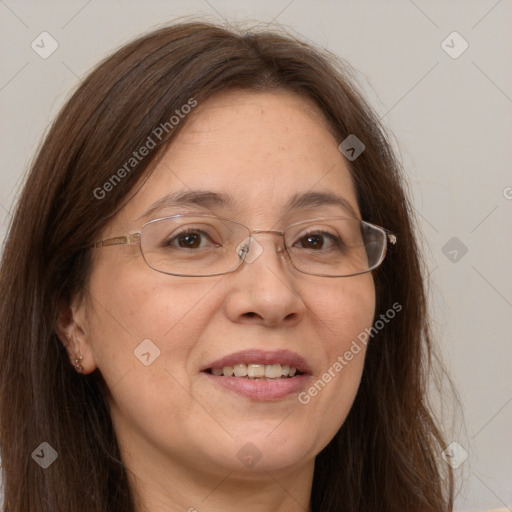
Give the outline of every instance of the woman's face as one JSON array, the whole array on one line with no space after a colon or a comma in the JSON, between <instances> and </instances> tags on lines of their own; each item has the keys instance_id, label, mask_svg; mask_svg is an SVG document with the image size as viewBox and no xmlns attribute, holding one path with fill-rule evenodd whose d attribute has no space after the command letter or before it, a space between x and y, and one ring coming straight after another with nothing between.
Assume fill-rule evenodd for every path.
<instances>
[{"instance_id":1,"label":"woman's face","mask_svg":"<svg viewBox=\"0 0 512 512\"><path fill-rule=\"evenodd\" d=\"M211 277L179 277L156 272L145 263L138 244L106 247L93 252L93 267L86 301L77 309L82 329L81 346L86 373L98 368L107 385L114 424L125 459L142 474L179 468L183 472L245 473L309 467L320 450L331 440L348 415L360 381L365 354L364 344L349 362L344 356L360 332L372 325L376 295L371 273L350 277L332 278L309 275L294 270L282 248L282 239L276 234L262 233L254 235L262 252L233 273ZM360 216L354 186L343 157L323 118L311 103L290 93L228 92L198 105L150 178L102 233L102 239L139 231L145 221L179 213L216 215L234 220L254 230L281 230L294 222L322 217ZM251 364L302 365L304 375L269 381L211 375L212 366ZM191 202L168 203L141 219L145 211L169 194L189 194L197 191L210 193ZM323 200L321 194L333 194L347 203L348 207ZM317 382L316 391L307 392Z\"/></svg>"}]
</instances>

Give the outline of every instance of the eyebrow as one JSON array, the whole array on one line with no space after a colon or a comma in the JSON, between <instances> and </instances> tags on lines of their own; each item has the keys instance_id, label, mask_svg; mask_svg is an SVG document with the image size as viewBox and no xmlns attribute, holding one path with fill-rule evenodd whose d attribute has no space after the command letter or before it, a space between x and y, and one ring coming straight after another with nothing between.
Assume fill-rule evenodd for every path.
<instances>
[{"instance_id":1,"label":"eyebrow","mask_svg":"<svg viewBox=\"0 0 512 512\"><path fill-rule=\"evenodd\" d=\"M159 211L167 207L173 207L196 206L208 209L212 209L224 207L233 207L233 202L231 197L225 194L208 191L196 190L179 191L168 194L151 205L137 220L147 219Z\"/></svg>"},{"instance_id":2,"label":"eyebrow","mask_svg":"<svg viewBox=\"0 0 512 512\"><path fill-rule=\"evenodd\" d=\"M165 208L195 206L211 210L222 208L232 208L234 204L232 197L226 194L209 191L197 190L191 190L187 191L179 191L168 194L155 202L136 220L145 220ZM296 194L290 198L285 206L285 210L297 210L311 208L316 208L326 206L335 206L342 207L353 217L358 219L358 215L349 201L341 196L327 192L308 192L303 194Z\"/></svg>"},{"instance_id":3,"label":"eyebrow","mask_svg":"<svg viewBox=\"0 0 512 512\"><path fill-rule=\"evenodd\" d=\"M348 211L353 218L358 218L358 215L349 201L341 196L327 192L310 192L303 194L297 194L289 200L287 207L291 210L329 206L339 206Z\"/></svg>"}]
</instances>

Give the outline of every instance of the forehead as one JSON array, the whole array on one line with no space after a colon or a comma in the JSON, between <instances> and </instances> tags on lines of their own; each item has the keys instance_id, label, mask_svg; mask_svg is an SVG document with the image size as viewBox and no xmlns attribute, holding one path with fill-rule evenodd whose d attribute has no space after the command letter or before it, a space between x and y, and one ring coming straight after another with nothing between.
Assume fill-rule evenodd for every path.
<instances>
[{"instance_id":1,"label":"forehead","mask_svg":"<svg viewBox=\"0 0 512 512\"><path fill-rule=\"evenodd\" d=\"M324 117L312 101L288 92L266 92L231 91L216 96L198 105L186 120L185 124L151 176L128 204L124 213L127 221L138 219L157 202L169 194L182 196L195 191L212 192L228 200L223 203L213 204L219 214L242 216L253 216L252 220L262 223L271 222L272 215L283 214L282 209L295 201L295 205L302 204L296 199L302 195L314 193L336 195L347 201L356 217L359 212L353 183L346 162L338 149L338 142Z\"/></svg>"}]
</instances>

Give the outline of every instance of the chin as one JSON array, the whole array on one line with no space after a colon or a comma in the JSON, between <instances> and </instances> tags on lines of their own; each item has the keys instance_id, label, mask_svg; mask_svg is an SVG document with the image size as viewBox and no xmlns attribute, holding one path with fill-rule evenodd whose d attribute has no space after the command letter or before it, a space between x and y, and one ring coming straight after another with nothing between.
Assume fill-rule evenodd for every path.
<instances>
[{"instance_id":1,"label":"chin","mask_svg":"<svg viewBox=\"0 0 512 512\"><path fill-rule=\"evenodd\" d=\"M274 421L272 428L260 433L245 433L229 440L228 445L224 451L210 454L217 460L216 464L221 465L234 472L252 473L269 472L292 469L313 459L325 443L313 442L310 433L287 432L284 428L282 433L278 433L278 429L271 433L276 426ZM211 447L220 445L212 443Z\"/></svg>"}]
</instances>

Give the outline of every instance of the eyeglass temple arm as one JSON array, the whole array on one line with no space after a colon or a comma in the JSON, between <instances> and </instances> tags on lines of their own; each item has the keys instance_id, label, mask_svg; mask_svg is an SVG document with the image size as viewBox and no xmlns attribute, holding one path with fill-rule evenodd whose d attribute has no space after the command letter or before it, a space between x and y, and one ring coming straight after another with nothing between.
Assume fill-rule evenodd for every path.
<instances>
[{"instance_id":1,"label":"eyeglass temple arm","mask_svg":"<svg viewBox=\"0 0 512 512\"><path fill-rule=\"evenodd\" d=\"M140 241L141 233L133 233L123 236L115 237L98 241L90 245L88 248L97 248L102 247L136 243Z\"/></svg>"},{"instance_id":2,"label":"eyeglass temple arm","mask_svg":"<svg viewBox=\"0 0 512 512\"><path fill-rule=\"evenodd\" d=\"M95 248L111 246L129 244L133 244L139 242L141 238L141 233L134 233L124 236L115 237L98 241L94 243L86 248ZM386 231L387 238L390 244L395 245L397 241L396 235L392 233ZM253 231L251 233L261 232L259 231Z\"/></svg>"}]
</instances>

